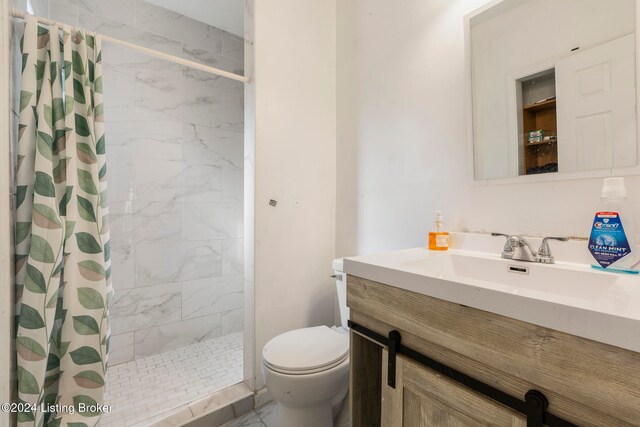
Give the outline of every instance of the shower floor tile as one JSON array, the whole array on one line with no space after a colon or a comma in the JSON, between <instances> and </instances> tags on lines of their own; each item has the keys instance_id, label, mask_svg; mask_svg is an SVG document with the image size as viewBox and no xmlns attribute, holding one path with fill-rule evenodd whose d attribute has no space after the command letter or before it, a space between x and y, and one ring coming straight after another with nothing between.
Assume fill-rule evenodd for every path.
<instances>
[{"instance_id":1,"label":"shower floor tile","mask_svg":"<svg viewBox=\"0 0 640 427\"><path fill-rule=\"evenodd\" d=\"M145 358L110 367L108 371L105 403L112 406L112 412L104 414L99 424L100 427L127 427L200 399L239 382L243 381L243 334L239 332Z\"/></svg>"}]
</instances>

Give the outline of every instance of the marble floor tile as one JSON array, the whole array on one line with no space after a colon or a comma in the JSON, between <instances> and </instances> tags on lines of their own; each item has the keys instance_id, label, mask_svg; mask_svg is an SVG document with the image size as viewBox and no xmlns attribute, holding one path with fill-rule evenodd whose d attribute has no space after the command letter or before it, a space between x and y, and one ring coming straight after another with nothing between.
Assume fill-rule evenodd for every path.
<instances>
[{"instance_id":1,"label":"marble floor tile","mask_svg":"<svg viewBox=\"0 0 640 427\"><path fill-rule=\"evenodd\" d=\"M232 406L227 406L223 408L218 410L213 413L200 418L190 423L189 423L188 427L217 427L238 417L234 413Z\"/></svg>"},{"instance_id":2,"label":"marble floor tile","mask_svg":"<svg viewBox=\"0 0 640 427\"><path fill-rule=\"evenodd\" d=\"M276 427L276 417L277 405L274 401L270 403L265 405L257 409L256 408L256 412L264 424L268 427Z\"/></svg>"},{"instance_id":3,"label":"marble floor tile","mask_svg":"<svg viewBox=\"0 0 640 427\"><path fill-rule=\"evenodd\" d=\"M265 425L255 411L252 411L244 415L226 423L221 426L223 427L265 427Z\"/></svg>"},{"instance_id":4,"label":"marble floor tile","mask_svg":"<svg viewBox=\"0 0 640 427\"><path fill-rule=\"evenodd\" d=\"M188 405L184 405L163 413L159 414L154 417L134 425L131 427L174 427L187 422L192 419L192 413Z\"/></svg>"}]
</instances>

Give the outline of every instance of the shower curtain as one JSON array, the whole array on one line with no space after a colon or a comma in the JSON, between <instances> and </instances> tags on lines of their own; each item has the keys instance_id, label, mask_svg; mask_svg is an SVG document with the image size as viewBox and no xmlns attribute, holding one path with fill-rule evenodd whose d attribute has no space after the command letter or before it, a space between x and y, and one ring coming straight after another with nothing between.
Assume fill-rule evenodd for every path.
<instances>
[{"instance_id":1,"label":"shower curtain","mask_svg":"<svg viewBox=\"0 0 640 427\"><path fill-rule=\"evenodd\" d=\"M18 394L22 409L18 416L18 426L96 426L102 410L109 338L108 314L111 297L109 233L107 224L106 173L102 90L101 45L98 37L87 32L38 24L33 17L28 17L21 45L22 67L17 148L15 250L16 255L17 371Z\"/></svg>"}]
</instances>

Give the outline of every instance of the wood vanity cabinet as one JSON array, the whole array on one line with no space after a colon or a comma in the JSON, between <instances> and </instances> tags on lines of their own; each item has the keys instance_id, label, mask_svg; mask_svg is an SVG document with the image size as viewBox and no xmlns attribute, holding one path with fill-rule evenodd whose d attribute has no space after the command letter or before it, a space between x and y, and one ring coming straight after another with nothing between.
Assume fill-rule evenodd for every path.
<instances>
[{"instance_id":1,"label":"wood vanity cabinet","mask_svg":"<svg viewBox=\"0 0 640 427\"><path fill-rule=\"evenodd\" d=\"M385 426L477 426L482 425L505 426L527 426L525 416L445 377L439 376L435 372L399 355L396 364L396 387L382 386L381 424ZM382 372L382 384L386 385L387 372L385 368ZM383 350L383 366L386 366L387 351Z\"/></svg>"},{"instance_id":2,"label":"wood vanity cabinet","mask_svg":"<svg viewBox=\"0 0 640 427\"><path fill-rule=\"evenodd\" d=\"M539 390L549 401L547 412L579 426L640 426L640 353L623 349L472 308L357 277L348 276L347 298L351 322L385 337L393 330L400 332L402 345L435 360L521 400L528 390ZM351 329L351 344L350 400L353 427L388 426L527 426L526 416L401 354L396 356L395 389L387 385L387 360L389 351L373 339Z\"/></svg>"}]
</instances>

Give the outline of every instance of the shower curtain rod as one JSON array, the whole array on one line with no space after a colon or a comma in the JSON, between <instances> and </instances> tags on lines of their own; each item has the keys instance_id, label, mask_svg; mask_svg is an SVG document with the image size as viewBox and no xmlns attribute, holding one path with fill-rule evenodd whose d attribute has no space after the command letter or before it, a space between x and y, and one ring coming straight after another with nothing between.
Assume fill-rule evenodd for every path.
<instances>
[{"instance_id":1,"label":"shower curtain rod","mask_svg":"<svg viewBox=\"0 0 640 427\"><path fill-rule=\"evenodd\" d=\"M239 75L213 67L161 52L105 35L99 34L103 41L118 45L138 51L147 55L186 66L195 69L224 77L244 83L250 81L247 77ZM35 19L42 24L62 27L66 26L73 27L73 26L61 23L41 17L34 16ZM14 18L24 19L29 14L24 11L12 8L10 13Z\"/></svg>"}]
</instances>

